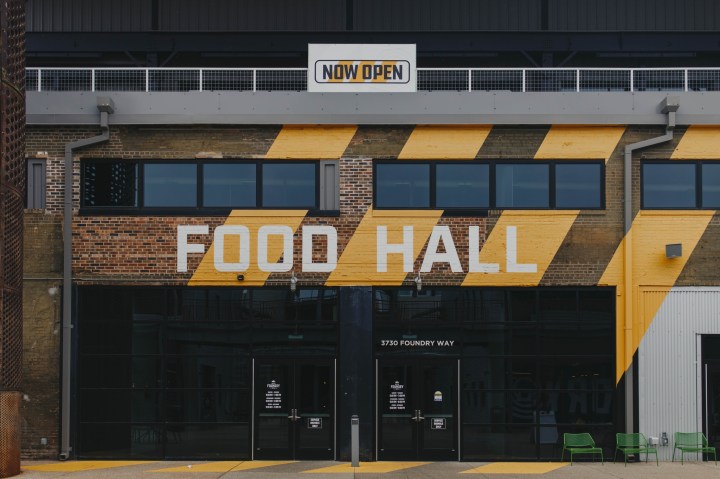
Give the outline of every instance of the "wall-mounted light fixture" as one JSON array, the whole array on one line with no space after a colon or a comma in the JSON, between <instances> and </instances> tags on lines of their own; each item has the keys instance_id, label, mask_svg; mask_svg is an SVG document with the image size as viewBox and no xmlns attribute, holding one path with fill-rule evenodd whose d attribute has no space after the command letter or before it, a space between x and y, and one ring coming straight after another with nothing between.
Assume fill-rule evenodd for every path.
<instances>
[{"instance_id":1,"label":"wall-mounted light fixture","mask_svg":"<svg viewBox=\"0 0 720 479\"><path fill-rule=\"evenodd\" d=\"M293 270L291 273L290 282L290 290L291 292L295 292L297 288L297 285L298 279L295 274Z\"/></svg>"},{"instance_id":2,"label":"wall-mounted light fixture","mask_svg":"<svg viewBox=\"0 0 720 479\"><path fill-rule=\"evenodd\" d=\"M682 245L683 244L680 243L676 244L666 244L666 257L670 259L673 258L677 258L682 257Z\"/></svg>"},{"instance_id":3,"label":"wall-mounted light fixture","mask_svg":"<svg viewBox=\"0 0 720 479\"><path fill-rule=\"evenodd\" d=\"M418 292L422 290L422 279L419 273L415 276L414 280L416 288Z\"/></svg>"}]
</instances>

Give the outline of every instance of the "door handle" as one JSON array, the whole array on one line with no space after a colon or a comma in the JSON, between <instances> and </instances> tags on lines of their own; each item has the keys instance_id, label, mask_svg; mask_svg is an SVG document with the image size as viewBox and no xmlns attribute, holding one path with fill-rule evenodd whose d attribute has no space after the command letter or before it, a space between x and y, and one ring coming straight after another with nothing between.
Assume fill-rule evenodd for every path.
<instances>
[{"instance_id":1,"label":"door handle","mask_svg":"<svg viewBox=\"0 0 720 479\"><path fill-rule=\"evenodd\" d=\"M288 419L292 421L296 421L301 418L297 415L297 409L291 409L290 416L288 416Z\"/></svg>"},{"instance_id":2,"label":"door handle","mask_svg":"<svg viewBox=\"0 0 720 479\"><path fill-rule=\"evenodd\" d=\"M419 422L424 420L425 419L422 415L421 410L417 409L416 411L415 409L415 414L411 419L416 422Z\"/></svg>"}]
</instances>

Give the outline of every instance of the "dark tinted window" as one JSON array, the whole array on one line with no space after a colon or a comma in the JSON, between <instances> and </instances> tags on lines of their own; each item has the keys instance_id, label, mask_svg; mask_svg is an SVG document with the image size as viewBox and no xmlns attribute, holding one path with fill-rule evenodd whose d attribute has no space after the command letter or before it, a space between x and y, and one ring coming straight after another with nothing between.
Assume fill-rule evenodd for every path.
<instances>
[{"instance_id":1,"label":"dark tinted window","mask_svg":"<svg viewBox=\"0 0 720 479\"><path fill-rule=\"evenodd\" d=\"M149 163L144 166L144 205L150 207L191 207L197 205L197 165L193 163Z\"/></svg>"},{"instance_id":2,"label":"dark tinted window","mask_svg":"<svg viewBox=\"0 0 720 479\"><path fill-rule=\"evenodd\" d=\"M644 164L642 170L643 208L696 208L696 164L692 163L682 164L674 163L666 164Z\"/></svg>"},{"instance_id":3,"label":"dark tinted window","mask_svg":"<svg viewBox=\"0 0 720 479\"><path fill-rule=\"evenodd\" d=\"M237 164L203 164L203 206L210 207L256 207L256 167L255 163L245 164Z\"/></svg>"},{"instance_id":4,"label":"dark tinted window","mask_svg":"<svg viewBox=\"0 0 720 479\"><path fill-rule=\"evenodd\" d=\"M305 163L297 164L280 163L263 165L262 194L262 202L264 207L306 207L311 208L316 207L316 177L317 167L315 163Z\"/></svg>"},{"instance_id":5,"label":"dark tinted window","mask_svg":"<svg viewBox=\"0 0 720 479\"><path fill-rule=\"evenodd\" d=\"M556 164L555 173L555 206L558 208L597 208L601 207L602 201L602 169L600 164L594 163L590 164Z\"/></svg>"},{"instance_id":6,"label":"dark tinted window","mask_svg":"<svg viewBox=\"0 0 720 479\"><path fill-rule=\"evenodd\" d=\"M414 207L425 208L430 207L430 164L377 164L376 169L376 206L388 208L407 208Z\"/></svg>"},{"instance_id":7,"label":"dark tinted window","mask_svg":"<svg viewBox=\"0 0 720 479\"><path fill-rule=\"evenodd\" d=\"M496 168L496 206L502 208L549 208L549 164L498 164Z\"/></svg>"},{"instance_id":8,"label":"dark tinted window","mask_svg":"<svg viewBox=\"0 0 720 479\"><path fill-rule=\"evenodd\" d=\"M131 162L84 162L82 171L83 183L83 197L82 202L83 206L98 207L138 207L137 195L138 187L138 164Z\"/></svg>"},{"instance_id":9,"label":"dark tinted window","mask_svg":"<svg viewBox=\"0 0 720 479\"><path fill-rule=\"evenodd\" d=\"M720 163L707 163L702 165L702 206L705 208L720 208Z\"/></svg>"},{"instance_id":10,"label":"dark tinted window","mask_svg":"<svg viewBox=\"0 0 720 479\"><path fill-rule=\"evenodd\" d=\"M488 164L438 164L436 168L436 179L435 183L436 193L436 206L440 208L464 207L471 208L488 208L490 203L489 186L489 174L490 168Z\"/></svg>"}]
</instances>

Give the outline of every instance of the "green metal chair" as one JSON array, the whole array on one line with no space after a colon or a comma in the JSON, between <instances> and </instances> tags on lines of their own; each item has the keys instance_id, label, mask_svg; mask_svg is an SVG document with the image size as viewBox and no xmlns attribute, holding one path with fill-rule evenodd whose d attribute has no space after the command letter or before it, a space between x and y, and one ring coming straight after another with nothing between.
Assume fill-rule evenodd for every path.
<instances>
[{"instance_id":1,"label":"green metal chair","mask_svg":"<svg viewBox=\"0 0 720 479\"><path fill-rule=\"evenodd\" d=\"M601 463L604 463L603 453L602 448L597 447L592 437L589 433L563 433L563 447L561 457L562 462L564 459L564 454L566 450L570 453L571 466L573 463L573 455L578 454L600 454L601 459Z\"/></svg>"},{"instance_id":2,"label":"green metal chair","mask_svg":"<svg viewBox=\"0 0 720 479\"><path fill-rule=\"evenodd\" d=\"M716 447L709 446L708 441L704 434L700 432L694 432L688 433L680 432L676 432L674 436L675 443L674 445L672 461L674 461L675 455L675 451L679 449L681 452L681 463L684 464L684 453L687 452L712 454L717 465L716 451Z\"/></svg>"},{"instance_id":3,"label":"green metal chair","mask_svg":"<svg viewBox=\"0 0 720 479\"><path fill-rule=\"evenodd\" d=\"M645 454L647 463L649 454L654 454L656 458L656 465L659 465L657 453L657 448L649 446L647 439L642 433L616 433L616 447L613 460L615 462L618 452L620 452L624 455L625 467L627 464L628 456L632 454Z\"/></svg>"}]
</instances>

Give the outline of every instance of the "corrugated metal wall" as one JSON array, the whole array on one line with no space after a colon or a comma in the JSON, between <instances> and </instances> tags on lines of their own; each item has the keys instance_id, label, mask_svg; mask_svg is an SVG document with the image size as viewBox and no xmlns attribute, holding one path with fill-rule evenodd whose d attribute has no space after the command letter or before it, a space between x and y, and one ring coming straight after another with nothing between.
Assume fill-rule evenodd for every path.
<instances>
[{"instance_id":1,"label":"corrugated metal wall","mask_svg":"<svg viewBox=\"0 0 720 479\"><path fill-rule=\"evenodd\" d=\"M159 29L165 31L343 31L346 27L346 0L318 0L308 1L286 0L159 0Z\"/></svg>"},{"instance_id":2,"label":"corrugated metal wall","mask_svg":"<svg viewBox=\"0 0 720 479\"><path fill-rule=\"evenodd\" d=\"M152 2L148 0L28 0L26 4L26 23L28 32L130 32L147 31L151 30L152 8Z\"/></svg>"},{"instance_id":3,"label":"corrugated metal wall","mask_svg":"<svg viewBox=\"0 0 720 479\"><path fill-rule=\"evenodd\" d=\"M713 31L720 27L720 3L716 0L549 0L548 9L549 29L563 31Z\"/></svg>"},{"instance_id":4,"label":"corrugated metal wall","mask_svg":"<svg viewBox=\"0 0 720 479\"><path fill-rule=\"evenodd\" d=\"M29 32L132 32L153 30L153 14L159 31L346 31L350 22L355 31L534 31L547 29L553 31L720 31L720 0L418 0L155 0L27 0L27 23Z\"/></svg>"},{"instance_id":5,"label":"corrugated metal wall","mask_svg":"<svg viewBox=\"0 0 720 479\"><path fill-rule=\"evenodd\" d=\"M506 31L541 30L541 0L446 0L442 1L432 0L354 0L354 23L356 31L456 31L461 30Z\"/></svg>"},{"instance_id":6,"label":"corrugated metal wall","mask_svg":"<svg viewBox=\"0 0 720 479\"><path fill-rule=\"evenodd\" d=\"M641 308L653 312L655 304L662 303L640 345L638 353L638 377L639 431L648 436L661 437L662 432L667 432L670 442L669 446L658 448L660 460L670 460L673 450L673 436L675 432L702 431L702 416L700 343L698 334L720 334L720 288L675 288L665 297L665 291L648 289L640 293Z\"/></svg>"}]
</instances>

